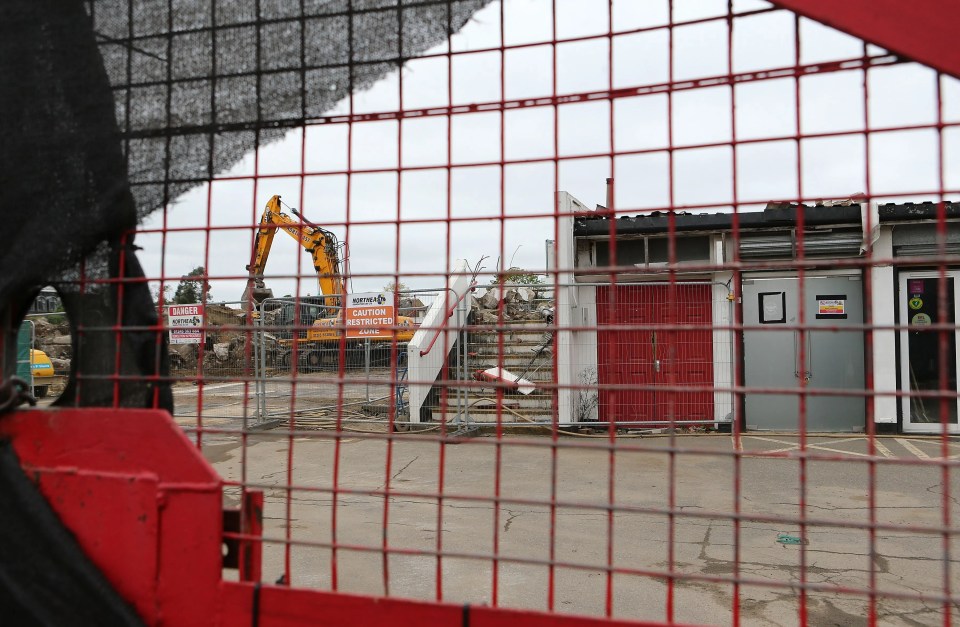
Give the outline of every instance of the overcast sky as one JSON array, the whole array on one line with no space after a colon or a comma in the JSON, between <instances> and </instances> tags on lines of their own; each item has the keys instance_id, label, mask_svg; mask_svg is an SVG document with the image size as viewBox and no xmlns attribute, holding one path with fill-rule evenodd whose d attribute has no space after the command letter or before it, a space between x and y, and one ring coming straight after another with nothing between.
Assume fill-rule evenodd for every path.
<instances>
[{"instance_id":1,"label":"overcast sky","mask_svg":"<svg viewBox=\"0 0 960 627\"><path fill-rule=\"evenodd\" d=\"M479 113L403 121L401 161L397 162L399 122L365 122L352 125L352 163L347 164L347 124L325 124L291 131L283 140L260 148L258 171L251 153L224 177L308 173L303 176L222 181L194 189L151 217L143 228L206 226L217 226L245 227L209 233L209 273L213 276L243 275L250 258L252 226L273 194L349 242L353 292L379 290L399 271L403 283L420 289L441 286L452 259L465 258L474 264L485 254L491 271L502 254L508 264L542 272L545 264L545 240L554 238L554 220L522 216L552 213L556 189L568 191L590 207L605 201L604 179L612 174L608 157L562 161L554 181L554 124L561 156L610 153L610 101L560 106L556 123L553 107L524 108L505 113L504 160L548 159L538 163L505 166L502 204L500 166L451 168L449 206L446 167L395 173L353 173L350 184L350 228L347 234L347 176L330 172L446 165L448 126L451 122L452 164L500 161L500 112ZM790 141L739 146L737 181L741 210L752 210L773 199L846 197L867 190L863 137L804 140L801 189L798 193L796 145ZM537 97L553 94L551 44L508 50L503 61L505 93L500 94L500 52L453 56L453 105ZM871 140L870 183L873 194L897 194L937 188L937 133L922 130L873 135ZM935 73L912 63L869 71L870 128L932 123L936 118ZM863 72L851 71L805 77L801 82L801 121L803 134L864 128ZM400 107L401 82L405 110L448 104L447 57L416 60L353 98L353 112L394 111ZM674 205L710 205L705 211L729 210L733 192L732 150L723 147L674 151ZM736 87L737 139L790 135L795 131L795 81L787 78L746 83ZM782 11L738 19L734 31L734 73L794 65L794 17ZM731 88L722 86L673 94L673 143L678 146L731 140ZM626 212L669 205L669 157L666 151L615 158L616 208ZM615 35L613 79L615 89L668 81L668 42L666 30ZM616 99L613 114L615 153L668 146L666 94ZM727 72L727 30L724 21L675 28L674 80L720 75ZM556 93L563 94L608 89L608 38L558 45ZM175 278L204 263L208 235L199 230L167 234L164 264L159 234L141 233L138 239L147 276ZM265 280L277 295L318 293L309 255L283 233L276 234ZM548 41L552 38L552 0L505 0L503 41L507 46ZM801 64L859 57L864 47L860 41L803 19L801 37ZM558 39L607 33L607 0L556 0ZM477 50L500 45L501 2L492 2L450 40L452 51ZM666 1L614 1L614 31L619 32L666 23ZM944 130L946 187L960 189L960 128ZM726 0L677 0L674 18L679 21L726 13ZM947 121L960 121L960 83L943 80L944 113ZM214 300L238 301L245 281L212 280ZM401 220L438 220L400 226L397 268L397 226L362 223L397 218L398 188ZM769 6L760 0L735 1L737 12ZM488 217L481 221L445 223L451 217ZM332 113L348 113L351 104L345 99ZM908 200L929 200L935 197L910 195ZM270 275L300 275L300 281ZM447 52L447 42L431 52Z\"/></svg>"}]
</instances>

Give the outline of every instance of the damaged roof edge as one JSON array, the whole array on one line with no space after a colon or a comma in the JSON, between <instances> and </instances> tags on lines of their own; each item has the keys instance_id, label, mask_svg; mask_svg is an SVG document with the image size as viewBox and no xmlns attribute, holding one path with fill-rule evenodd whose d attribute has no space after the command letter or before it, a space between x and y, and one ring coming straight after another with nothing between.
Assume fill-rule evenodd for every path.
<instances>
[{"instance_id":1,"label":"damaged roof edge","mask_svg":"<svg viewBox=\"0 0 960 627\"><path fill-rule=\"evenodd\" d=\"M795 225L797 220L797 204L770 204L763 211L743 212L739 214L739 228L746 230L777 228L788 228ZM859 226L861 222L860 204L842 206L804 206L804 224L811 227L840 225ZM733 226L733 213L713 213L695 214L684 212L675 212L675 225L676 232L703 231L730 231ZM669 213L659 211L643 215L618 217L613 227L617 235L662 233L669 230ZM932 220L937 218L937 203L924 203L881 204L878 208L880 222L906 222ZM611 235L611 225L608 216L587 214L574 217L574 235L583 237ZM960 218L960 202L946 202L945 213L947 219Z\"/></svg>"}]
</instances>

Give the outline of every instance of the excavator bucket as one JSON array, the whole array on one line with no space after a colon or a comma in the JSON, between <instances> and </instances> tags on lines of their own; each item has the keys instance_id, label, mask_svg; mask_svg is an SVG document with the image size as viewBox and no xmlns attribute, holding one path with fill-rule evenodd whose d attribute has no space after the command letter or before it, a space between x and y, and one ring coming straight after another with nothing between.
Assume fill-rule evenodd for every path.
<instances>
[{"instance_id":1,"label":"excavator bucket","mask_svg":"<svg viewBox=\"0 0 960 627\"><path fill-rule=\"evenodd\" d=\"M241 301L246 302L248 298L252 298L253 302L260 304L265 300L271 298L274 296L272 289L264 287L253 286L249 286L244 290Z\"/></svg>"}]
</instances>

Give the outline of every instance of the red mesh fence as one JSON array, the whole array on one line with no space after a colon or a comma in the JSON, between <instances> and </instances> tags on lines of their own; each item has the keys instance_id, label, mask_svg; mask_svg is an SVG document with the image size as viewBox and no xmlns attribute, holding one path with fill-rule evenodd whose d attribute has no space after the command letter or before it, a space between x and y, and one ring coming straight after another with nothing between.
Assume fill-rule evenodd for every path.
<instances>
[{"instance_id":1,"label":"red mesh fence","mask_svg":"<svg viewBox=\"0 0 960 627\"><path fill-rule=\"evenodd\" d=\"M291 15L259 3L247 18L211 6L203 23L176 25L171 32L214 39L210 178L177 149L177 133L166 138L163 206L136 228L136 241L168 345L176 419L226 482L225 505L238 505L249 490L264 490L263 580L301 588L654 622L720 624L951 624L958 614L958 351L960 82L910 59L909 41L887 51L889 25L838 7L832 24L856 23L876 36L866 42L767 2L538 1L389 3L301 3ZM249 79L258 102L293 99L300 113L288 119L266 108L231 128L232 99L217 96L217 85ZM129 31L111 39L135 57L176 52L175 44L138 31L134 13ZM254 33L258 52L249 68L231 68L228 41L238 29ZM168 92L167 114L195 79L174 67L155 81ZM366 58L353 43L361 32L392 52ZM217 142L234 137L237 160L217 164ZM302 58L276 58L270 47L293 40ZM268 264L257 268L256 246L275 233ZM413 37L414 17L441 29ZM328 56L310 60L317 32ZM275 194L282 219L263 212ZM273 294L253 298L259 280Z\"/></svg>"}]
</instances>

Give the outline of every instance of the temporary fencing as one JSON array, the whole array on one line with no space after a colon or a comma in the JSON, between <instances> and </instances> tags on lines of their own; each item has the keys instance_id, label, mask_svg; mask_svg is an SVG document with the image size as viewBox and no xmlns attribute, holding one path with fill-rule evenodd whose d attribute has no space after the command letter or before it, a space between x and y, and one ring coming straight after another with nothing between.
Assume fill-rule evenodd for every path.
<instances>
[{"instance_id":1,"label":"temporary fencing","mask_svg":"<svg viewBox=\"0 0 960 627\"><path fill-rule=\"evenodd\" d=\"M621 621L649 624L953 624L960 613L958 318L960 314L960 57L954 42L960 4L928 0L901 3L735 0L338 0L327 2L97 0L87 3L81 42L95 42L125 165L113 189L128 189L141 223L120 228L106 252L85 243L75 269L55 280L89 361L75 358L66 406L161 407L171 386L173 419L222 480L198 465L204 488L230 512L191 548L212 574L185 617L213 624L377 621L392 624L586 624ZM300 244L303 229L320 225L342 241L343 293L316 295L319 274ZM169 288L194 282L205 313L196 344L165 344L178 327L165 318ZM262 276L248 270L258 229L285 229L299 244L275 249ZM161 601L125 586L106 563L107 578L151 624L165 620ZM297 226L260 225L263 204L276 193L296 211ZM383 308L374 321L350 324L354 296ZM260 280L286 296L228 301ZM160 561L144 589L180 582L168 562ZM173 448L182 442L162 435L152 413L150 434Z\"/></svg>"}]
</instances>

